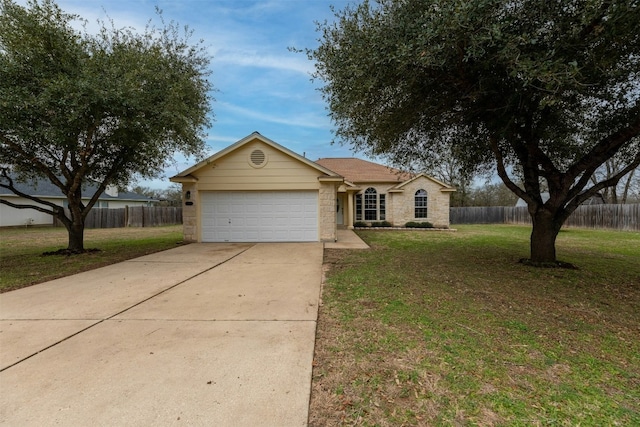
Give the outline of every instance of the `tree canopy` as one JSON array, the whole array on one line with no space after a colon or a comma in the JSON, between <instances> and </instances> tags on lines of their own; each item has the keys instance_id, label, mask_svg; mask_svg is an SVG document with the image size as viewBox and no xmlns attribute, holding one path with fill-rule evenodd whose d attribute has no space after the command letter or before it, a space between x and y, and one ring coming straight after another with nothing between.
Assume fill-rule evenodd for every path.
<instances>
[{"instance_id":1,"label":"tree canopy","mask_svg":"<svg viewBox=\"0 0 640 427\"><path fill-rule=\"evenodd\" d=\"M531 259L537 263L556 263L555 238L565 220L581 203L600 190L613 185L640 164L640 62L639 1L618 0L559 0L541 1L511 0L382 0L375 3L366 2L337 11L335 23L319 23L320 45L306 52L316 63L316 77L326 81L322 90L337 128L335 136L368 153L387 156L396 164L411 164L417 159L439 158L450 153L468 170L494 168L507 187L526 202L533 220ZM613 157L618 168L604 180L591 180L596 170ZM551 198L544 203L541 189L548 189Z\"/></svg>"},{"instance_id":2,"label":"tree canopy","mask_svg":"<svg viewBox=\"0 0 640 427\"><path fill-rule=\"evenodd\" d=\"M163 21L160 29L149 24L141 34L130 28L115 28L114 23L102 23L98 35L76 30L80 17L63 12L52 0L31 0L25 8L9 0L0 0L0 186L15 190L11 176L18 175L20 180L49 179L67 197L69 211L67 215L60 206L27 194L18 194L34 203L18 205L1 201L16 208L32 208L55 215L69 230L69 250L82 252L84 218L108 185L127 186L133 178L157 176L178 151L190 155L201 155L204 148L204 130L210 123L211 84L207 81L209 57L200 42L191 45L189 30ZM82 187L87 181L99 184L96 194L82 195Z\"/></svg>"}]
</instances>

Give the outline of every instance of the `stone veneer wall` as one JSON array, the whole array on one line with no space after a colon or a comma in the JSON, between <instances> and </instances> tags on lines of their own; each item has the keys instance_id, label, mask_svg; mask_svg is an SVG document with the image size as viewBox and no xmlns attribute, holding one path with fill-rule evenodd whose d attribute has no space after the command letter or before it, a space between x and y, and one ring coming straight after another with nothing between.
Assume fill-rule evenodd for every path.
<instances>
[{"instance_id":1,"label":"stone veneer wall","mask_svg":"<svg viewBox=\"0 0 640 427\"><path fill-rule=\"evenodd\" d=\"M195 184L189 184L185 183L182 188L183 194L182 193L183 207L182 213L183 217L183 237L185 242L194 242L198 241L197 230L197 220L198 196ZM193 202L193 205L186 205L186 192L191 190L191 197L189 201Z\"/></svg>"},{"instance_id":2,"label":"stone veneer wall","mask_svg":"<svg viewBox=\"0 0 640 427\"><path fill-rule=\"evenodd\" d=\"M336 194L336 184L330 182L320 183L319 196L319 210L318 214L319 218L319 227L320 241L335 241L337 237L336 214L337 205Z\"/></svg>"},{"instance_id":3,"label":"stone veneer wall","mask_svg":"<svg viewBox=\"0 0 640 427\"><path fill-rule=\"evenodd\" d=\"M391 193L393 216L392 222L394 226L403 226L410 221L422 222L427 221L439 228L449 228L449 215L450 193L440 191L441 187L440 185L426 178L419 178L403 187L404 192L400 193ZM415 192L423 188L427 193L427 218L415 218Z\"/></svg>"},{"instance_id":4,"label":"stone veneer wall","mask_svg":"<svg viewBox=\"0 0 640 427\"><path fill-rule=\"evenodd\" d=\"M382 183L357 183L363 189L356 194L361 194L363 198L363 204L364 202L364 195L365 191L369 188L373 188L376 190L378 198L378 204L379 202L379 195L384 194L386 198L385 205L385 217L384 221L394 223L394 214L391 203L391 194L387 191L394 186L394 184ZM367 220L369 221L355 219L355 212L356 206L355 199L355 193L353 196L354 222L364 221L369 223L376 221Z\"/></svg>"}]
</instances>

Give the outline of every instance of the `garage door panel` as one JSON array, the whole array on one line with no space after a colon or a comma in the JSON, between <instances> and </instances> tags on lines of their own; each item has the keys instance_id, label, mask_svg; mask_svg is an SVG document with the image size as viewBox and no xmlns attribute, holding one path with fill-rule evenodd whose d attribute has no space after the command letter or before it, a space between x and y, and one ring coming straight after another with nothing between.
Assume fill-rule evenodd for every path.
<instances>
[{"instance_id":1,"label":"garage door panel","mask_svg":"<svg viewBox=\"0 0 640 427\"><path fill-rule=\"evenodd\" d=\"M241 241L246 238L245 237L247 234L252 235L251 231L247 231L240 229L230 230L228 241Z\"/></svg>"},{"instance_id":2,"label":"garage door panel","mask_svg":"<svg viewBox=\"0 0 640 427\"><path fill-rule=\"evenodd\" d=\"M223 241L231 241L232 237L231 232L229 231L219 230L219 231L215 233L215 236ZM214 231L215 230L211 230L208 234L210 235L214 235Z\"/></svg>"},{"instance_id":3,"label":"garage door panel","mask_svg":"<svg viewBox=\"0 0 640 427\"><path fill-rule=\"evenodd\" d=\"M291 222L291 226L294 227L302 227L308 220L309 219L301 218L292 218Z\"/></svg>"},{"instance_id":4,"label":"garage door panel","mask_svg":"<svg viewBox=\"0 0 640 427\"><path fill-rule=\"evenodd\" d=\"M226 225L228 225L228 221L229 221L227 216L222 217L222 216L218 217L214 217L212 226L207 227L209 228L213 228L220 227ZM207 228L206 225L205 228Z\"/></svg>"},{"instance_id":5,"label":"garage door panel","mask_svg":"<svg viewBox=\"0 0 640 427\"><path fill-rule=\"evenodd\" d=\"M250 227L257 227L261 225L261 221L260 218L254 217L249 217L244 221L244 225Z\"/></svg>"},{"instance_id":6,"label":"garage door panel","mask_svg":"<svg viewBox=\"0 0 640 427\"><path fill-rule=\"evenodd\" d=\"M221 206L222 205L217 205L213 207L214 211L214 213L219 214L227 214L231 212L231 207L227 205Z\"/></svg>"},{"instance_id":7,"label":"garage door panel","mask_svg":"<svg viewBox=\"0 0 640 427\"><path fill-rule=\"evenodd\" d=\"M281 191L265 191L263 192L205 192L201 193L202 240L212 242L237 241L265 242L292 241L318 241L318 191L299 191L295 192Z\"/></svg>"},{"instance_id":8,"label":"garage door panel","mask_svg":"<svg viewBox=\"0 0 640 427\"><path fill-rule=\"evenodd\" d=\"M296 220L296 218L292 218L276 217L273 222L273 226L276 227L286 228L288 226L292 226Z\"/></svg>"},{"instance_id":9,"label":"garage door panel","mask_svg":"<svg viewBox=\"0 0 640 427\"><path fill-rule=\"evenodd\" d=\"M262 230L258 233L260 241L274 241L277 235L275 231L273 230Z\"/></svg>"}]
</instances>

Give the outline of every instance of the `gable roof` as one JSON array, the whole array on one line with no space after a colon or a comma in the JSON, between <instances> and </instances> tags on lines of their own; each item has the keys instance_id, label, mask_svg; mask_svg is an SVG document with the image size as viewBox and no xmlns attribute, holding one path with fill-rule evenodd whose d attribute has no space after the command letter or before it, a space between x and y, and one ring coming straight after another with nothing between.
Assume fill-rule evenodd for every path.
<instances>
[{"instance_id":1,"label":"gable roof","mask_svg":"<svg viewBox=\"0 0 640 427\"><path fill-rule=\"evenodd\" d=\"M423 173L421 173L408 180L394 187L394 189L401 190L405 186L414 181L420 178L424 178L433 182L441 186L440 192L453 192L457 191L456 188L449 185L430 176Z\"/></svg>"},{"instance_id":2,"label":"gable roof","mask_svg":"<svg viewBox=\"0 0 640 427\"><path fill-rule=\"evenodd\" d=\"M180 173L170 178L171 182L186 182L193 181L196 179L190 174L207 165L253 141L258 140L287 155L309 166L324 175L335 178L342 178L342 176L334 171L312 161L265 137L256 131L245 137L240 140Z\"/></svg>"},{"instance_id":3,"label":"gable roof","mask_svg":"<svg viewBox=\"0 0 640 427\"><path fill-rule=\"evenodd\" d=\"M400 183L411 179L414 175L400 170L361 159L353 158L321 158L316 161L316 163L329 169L341 175L347 180L353 183L376 182L387 182Z\"/></svg>"},{"instance_id":4,"label":"gable roof","mask_svg":"<svg viewBox=\"0 0 640 427\"><path fill-rule=\"evenodd\" d=\"M60 189L48 180L43 180L23 182L18 182L14 176L11 177L17 190L23 193L42 198L66 198L62 193ZM108 200L139 201L157 201L157 200L137 193L122 191L118 191L118 196L111 196L104 192L100 195L99 200L103 201ZM97 184L90 183L82 185L83 193L88 198L96 192L98 188ZM4 188L0 188L0 196L16 196L13 192Z\"/></svg>"}]
</instances>

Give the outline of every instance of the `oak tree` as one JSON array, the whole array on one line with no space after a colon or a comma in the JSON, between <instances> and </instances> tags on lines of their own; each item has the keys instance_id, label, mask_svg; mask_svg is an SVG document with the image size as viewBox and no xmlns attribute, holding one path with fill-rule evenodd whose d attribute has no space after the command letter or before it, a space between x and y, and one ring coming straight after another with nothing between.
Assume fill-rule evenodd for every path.
<instances>
[{"instance_id":1,"label":"oak tree","mask_svg":"<svg viewBox=\"0 0 640 427\"><path fill-rule=\"evenodd\" d=\"M25 8L10 0L0 0L0 186L30 201L21 205L2 199L4 204L20 209L30 208L53 215L67 228L69 237L68 252L84 252L84 219L108 184L125 188L133 178L148 178L158 175L176 152L199 156L204 148L204 130L210 123L211 84L207 81L209 58L201 42L190 43L191 33L187 28L181 29L174 22L157 27L149 24L141 34L130 28L116 28L112 22L102 23L96 35L80 29L81 17L65 13L51 0L31 0ZM68 212L61 206L33 195L20 192L16 187L14 177L22 181L46 179L54 184L67 199ZM83 188L88 182L98 186L94 194L83 194Z\"/></svg>"},{"instance_id":2,"label":"oak tree","mask_svg":"<svg viewBox=\"0 0 640 427\"><path fill-rule=\"evenodd\" d=\"M640 3L636 0L383 0L373 3L367 1L335 12L336 21L319 23L319 46L306 52L316 63L315 77L324 80L323 92L336 128L336 139L350 142L354 148L390 158L396 164L410 164L414 159L452 147L457 158L471 169L493 167L509 190L526 201L533 223L529 258L536 264L557 264L555 240L566 218L583 202L606 187L615 186L621 178L640 165ZM612 157L620 167L605 179L593 181L594 172ZM547 188L551 198L543 202L542 188Z\"/></svg>"}]
</instances>

